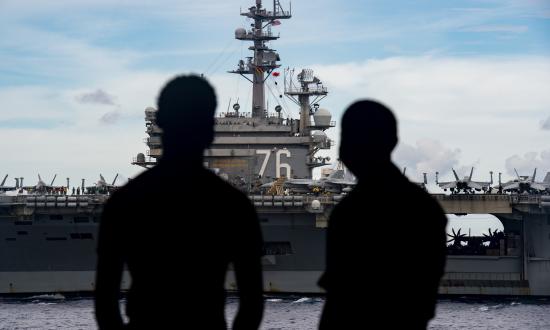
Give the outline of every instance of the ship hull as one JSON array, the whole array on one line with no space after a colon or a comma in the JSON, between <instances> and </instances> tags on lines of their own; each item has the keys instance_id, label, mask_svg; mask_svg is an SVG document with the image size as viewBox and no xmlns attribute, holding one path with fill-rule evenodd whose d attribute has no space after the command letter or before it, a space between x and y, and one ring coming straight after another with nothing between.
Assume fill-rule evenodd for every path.
<instances>
[{"instance_id":1,"label":"ship hull","mask_svg":"<svg viewBox=\"0 0 550 330\"><path fill-rule=\"evenodd\" d=\"M31 209L20 205L18 209L0 207L0 288L0 294L93 292L95 284L96 249L99 209L38 209ZM299 207L257 207L265 244L265 255L262 259L264 272L264 287L266 292L318 294L323 292L316 284L324 268L326 221L327 212ZM441 294L474 295L521 295L550 296L550 260L525 256L521 250L514 256L462 256L452 255L448 257L446 271L440 290ZM536 230L550 221L543 217L531 220L533 232L529 232L530 224L526 229L530 236L535 236ZM237 288L232 272L227 275L227 289L232 290ZM127 289L131 280L126 273L122 285L123 289Z\"/></svg>"}]
</instances>

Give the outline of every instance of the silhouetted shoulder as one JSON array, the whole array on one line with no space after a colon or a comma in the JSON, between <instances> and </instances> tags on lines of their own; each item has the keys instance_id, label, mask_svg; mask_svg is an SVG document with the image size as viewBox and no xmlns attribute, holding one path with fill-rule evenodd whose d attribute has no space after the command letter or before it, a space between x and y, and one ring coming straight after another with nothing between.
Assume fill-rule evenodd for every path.
<instances>
[{"instance_id":1,"label":"silhouetted shoulder","mask_svg":"<svg viewBox=\"0 0 550 330\"><path fill-rule=\"evenodd\" d=\"M219 187L226 193L230 194L231 197L237 199L241 201L245 201L249 202L249 200L245 194L241 191L236 188L209 170L205 170L209 179L210 180Z\"/></svg>"},{"instance_id":2,"label":"silhouetted shoulder","mask_svg":"<svg viewBox=\"0 0 550 330\"><path fill-rule=\"evenodd\" d=\"M409 183L411 187L414 191L414 193L421 202L435 211L436 210L440 212L442 214L444 214L443 210L439 203L426 191L418 186L418 185L413 183Z\"/></svg>"},{"instance_id":3,"label":"silhouetted shoulder","mask_svg":"<svg viewBox=\"0 0 550 330\"><path fill-rule=\"evenodd\" d=\"M113 192L108 201L109 204L118 206L123 207L124 204L130 202L133 195L139 194L140 191L146 191L142 190L149 185L153 175L151 170L147 170L139 175L128 182L123 186L118 188L117 190Z\"/></svg>"}]
</instances>

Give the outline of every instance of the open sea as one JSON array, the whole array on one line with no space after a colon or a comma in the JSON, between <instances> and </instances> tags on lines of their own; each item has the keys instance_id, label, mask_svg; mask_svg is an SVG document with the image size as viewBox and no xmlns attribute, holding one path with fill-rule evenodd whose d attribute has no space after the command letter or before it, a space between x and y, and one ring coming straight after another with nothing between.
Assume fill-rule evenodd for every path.
<instances>
[{"instance_id":1,"label":"open sea","mask_svg":"<svg viewBox=\"0 0 550 330\"><path fill-rule=\"evenodd\" d=\"M501 299L485 300L462 298L464 299L440 300L437 309L437 317L429 324L431 329L550 329L550 300L542 299ZM93 300L89 298L69 298L59 295L44 295L26 298L0 298L0 329L96 329L93 313ZM317 323L323 304L323 299L318 297L278 296L267 297L262 329L282 330L287 329L316 329ZM238 304L237 298L229 298L227 305L227 317L231 322ZM395 314L399 315L399 311L396 307ZM396 306L401 306L397 300Z\"/></svg>"}]
</instances>

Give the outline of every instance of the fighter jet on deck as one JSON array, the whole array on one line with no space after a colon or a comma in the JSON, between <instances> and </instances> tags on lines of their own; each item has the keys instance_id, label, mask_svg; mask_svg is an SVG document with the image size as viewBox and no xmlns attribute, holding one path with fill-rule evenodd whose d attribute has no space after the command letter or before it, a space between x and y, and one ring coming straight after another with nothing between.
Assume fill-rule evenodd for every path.
<instances>
[{"instance_id":1,"label":"fighter jet on deck","mask_svg":"<svg viewBox=\"0 0 550 330\"><path fill-rule=\"evenodd\" d=\"M538 193L542 193L550 189L550 171L546 176L543 182L535 182L537 168L535 168L532 176L520 176L514 167L515 174L516 172L517 179L512 180L502 184L502 189L506 192L523 193L534 194Z\"/></svg>"},{"instance_id":2,"label":"fighter jet on deck","mask_svg":"<svg viewBox=\"0 0 550 330\"><path fill-rule=\"evenodd\" d=\"M107 183L105 179L101 173L100 175L100 179L96 184L98 188L102 188L106 189L111 190L117 187L116 185L115 187L115 183L117 179L119 174L117 173L114 179L111 184Z\"/></svg>"},{"instance_id":3,"label":"fighter jet on deck","mask_svg":"<svg viewBox=\"0 0 550 330\"><path fill-rule=\"evenodd\" d=\"M9 191L14 190L18 188L16 187L5 186L5 183L8 177L8 174L6 174L3 180L0 185L0 192L1 192Z\"/></svg>"},{"instance_id":4,"label":"fighter jet on deck","mask_svg":"<svg viewBox=\"0 0 550 330\"><path fill-rule=\"evenodd\" d=\"M448 188L452 193L458 193L462 192L467 194L469 193L473 193L476 191L481 191L486 192L490 191L490 187L493 183L493 171L490 172L490 181L488 182L472 181L474 167L472 167L471 171L469 176L466 176L462 179L459 178L455 170L452 169L454 176L456 180L448 182L439 182L438 178L439 172L436 172L436 183L446 192Z\"/></svg>"},{"instance_id":5,"label":"fighter jet on deck","mask_svg":"<svg viewBox=\"0 0 550 330\"><path fill-rule=\"evenodd\" d=\"M107 182L102 174L99 175L100 179L92 186L86 187L86 189L87 193L91 194L96 193L101 193L105 194L111 192L117 188L119 187L115 185L115 184L119 174L117 173L115 177L112 182L111 184Z\"/></svg>"},{"instance_id":6,"label":"fighter jet on deck","mask_svg":"<svg viewBox=\"0 0 550 330\"><path fill-rule=\"evenodd\" d=\"M282 182L283 190L293 194L302 194L322 192L336 193L349 192L357 183L356 178L348 171L343 167L337 169L327 177L324 177L317 180L313 179L287 179ZM280 180L264 184L259 188L263 189L270 189L275 185L279 183Z\"/></svg>"},{"instance_id":7,"label":"fighter jet on deck","mask_svg":"<svg viewBox=\"0 0 550 330\"><path fill-rule=\"evenodd\" d=\"M23 187L23 189L28 190L32 190L40 192L50 192L55 189L57 188L61 188L62 187L54 186L53 185L57 176L57 174L55 174L50 184L45 183L42 179L39 173L38 176L38 182L36 185Z\"/></svg>"}]
</instances>

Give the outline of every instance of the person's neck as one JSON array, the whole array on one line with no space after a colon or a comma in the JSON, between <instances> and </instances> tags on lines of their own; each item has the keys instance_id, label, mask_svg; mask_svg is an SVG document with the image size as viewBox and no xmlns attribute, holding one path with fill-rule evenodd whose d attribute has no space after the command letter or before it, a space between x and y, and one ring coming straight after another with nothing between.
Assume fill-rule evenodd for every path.
<instances>
[{"instance_id":1,"label":"person's neck","mask_svg":"<svg viewBox=\"0 0 550 330\"><path fill-rule=\"evenodd\" d=\"M353 175L357 176L358 183L367 182L381 182L392 179L392 173L398 173L399 171L391 161L381 162L368 163L368 166L364 167L362 171L358 171L358 173Z\"/></svg>"}]
</instances>

